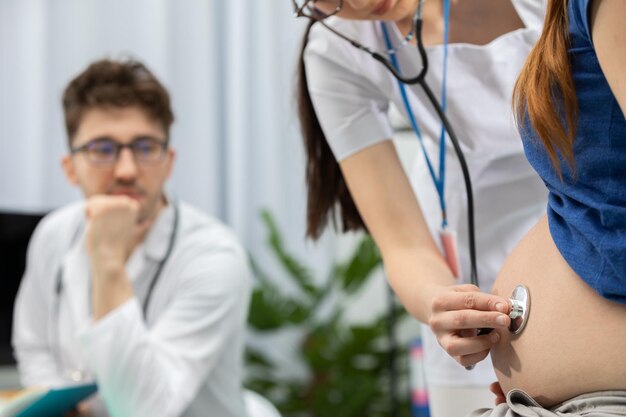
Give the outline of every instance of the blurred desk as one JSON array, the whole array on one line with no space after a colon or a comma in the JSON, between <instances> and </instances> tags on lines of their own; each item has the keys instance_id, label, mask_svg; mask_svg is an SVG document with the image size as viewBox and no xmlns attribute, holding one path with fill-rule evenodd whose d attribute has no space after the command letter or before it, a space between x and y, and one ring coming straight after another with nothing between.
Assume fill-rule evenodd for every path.
<instances>
[{"instance_id":1,"label":"blurred desk","mask_svg":"<svg viewBox=\"0 0 626 417\"><path fill-rule=\"evenodd\" d=\"M19 379L19 375L15 366L0 366L0 391L9 391L21 389L21 385Z\"/></svg>"},{"instance_id":2,"label":"blurred desk","mask_svg":"<svg viewBox=\"0 0 626 417\"><path fill-rule=\"evenodd\" d=\"M4 391L0 391L0 404L4 403L9 401L22 392L22 390L2 390Z\"/></svg>"}]
</instances>

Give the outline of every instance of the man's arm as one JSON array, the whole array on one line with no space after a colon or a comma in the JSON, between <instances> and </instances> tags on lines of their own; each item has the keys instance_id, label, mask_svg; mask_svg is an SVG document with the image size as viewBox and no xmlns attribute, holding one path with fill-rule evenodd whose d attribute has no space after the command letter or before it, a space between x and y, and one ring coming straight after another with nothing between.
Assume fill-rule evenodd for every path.
<instances>
[{"instance_id":1,"label":"man's arm","mask_svg":"<svg viewBox=\"0 0 626 417\"><path fill-rule=\"evenodd\" d=\"M29 244L26 262L26 268L15 303L13 325L12 343L22 385L26 387L35 386L57 386L63 384L64 380L58 369L50 341L54 339L50 335L58 329L51 328L52 321L50 315L53 307L54 297L53 279L57 273L57 264L50 255L51 250L50 243L47 239L46 226L49 222L45 218L35 231Z\"/></svg>"},{"instance_id":2,"label":"man's arm","mask_svg":"<svg viewBox=\"0 0 626 417\"><path fill-rule=\"evenodd\" d=\"M243 250L202 250L194 248L194 253L173 256L162 277L175 275L178 285L170 303L150 329L146 327L139 302L133 297L95 323L81 337L82 346L90 366L97 376L100 393L112 416L150 417L154 416L171 417L178 416L188 407L206 378L211 378L211 372L229 349L237 349L232 344L244 329L249 295L249 272Z\"/></svg>"}]
</instances>

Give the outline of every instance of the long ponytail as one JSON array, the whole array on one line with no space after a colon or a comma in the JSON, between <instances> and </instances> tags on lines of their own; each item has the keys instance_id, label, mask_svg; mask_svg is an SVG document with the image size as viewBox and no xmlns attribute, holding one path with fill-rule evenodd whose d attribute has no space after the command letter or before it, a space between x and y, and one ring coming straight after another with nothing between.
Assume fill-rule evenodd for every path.
<instances>
[{"instance_id":1,"label":"long ponytail","mask_svg":"<svg viewBox=\"0 0 626 417\"><path fill-rule=\"evenodd\" d=\"M302 44L297 71L296 92L299 119L306 152L307 216L307 236L313 239L317 239L325 229L330 218L336 229L336 218L340 217L343 231L366 229L363 221L350 194L339 166L328 144L315 112L308 88L304 56L309 34L315 21L311 21L305 32Z\"/></svg>"},{"instance_id":2,"label":"long ponytail","mask_svg":"<svg viewBox=\"0 0 626 417\"><path fill-rule=\"evenodd\" d=\"M528 121L545 147L554 166L560 171L561 167L558 156L559 152L570 167L574 167L573 145L578 117L578 104L568 56L569 38L567 6L569 0L549 0L543 31L537 43L529 55L515 85L513 96L513 108L519 125L524 125L523 121ZM565 120L559 111L563 103Z\"/></svg>"}]
</instances>

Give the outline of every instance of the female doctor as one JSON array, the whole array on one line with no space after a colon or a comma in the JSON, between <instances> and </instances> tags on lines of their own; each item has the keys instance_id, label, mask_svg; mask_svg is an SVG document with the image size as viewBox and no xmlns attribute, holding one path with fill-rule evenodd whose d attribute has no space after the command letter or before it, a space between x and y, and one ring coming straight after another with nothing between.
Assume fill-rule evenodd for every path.
<instances>
[{"instance_id":1,"label":"female doctor","mask_svg":"<svg viewBox=\"0 0 626 417\"><path fill-rule=\"evenodd\" d=\"M508 299L479 293L477 287L468 284L471 269L468 248L467 198L460 164L447 138L441 149L442 123L420 87L399 83L389 70L366 52L354 47L353 41L385 56L402 75L411 77L420 72L423 63L414 45L413 20L419 0L317 0L294 2L297 14L308 16L312 21L305 35L300 64L298 86L299 114L307 153L308 235L317 239L330 219L341 218L343 231L365 229L371 233L381 251L389 281L407 310L422 323L434 323L441 345L449 352L464 352L452 358L439 346L430 328L423 326L426 376L432 416L462 415L476 408L493 405L493 397L486 387L496 379L490 361L482 361L499 339L498 332L482 335L462 321L453 326L441 326L449 306L438 302L444 293L453 292L467 303L466 322L482 321L481 327L504 328L509 326ZM511 93L519 71L538 36L544 13L540 0L472 0L430 1L424 3L422 35L430 65L425 80L441 102L445 98L447 115L458 137L469 168L474 195L476 236L477 270L482 291L489 291L505 257L545 210L546 190L526 161L510 109ZM419 160L406 176L391 140L393 132L386 113L393 103L413 125L431 162ZM452 251L442 256L442 240L455 243L455 234L460 263ZM471 372L462 367L479 363Z\"/></svg>"}]
</instances>

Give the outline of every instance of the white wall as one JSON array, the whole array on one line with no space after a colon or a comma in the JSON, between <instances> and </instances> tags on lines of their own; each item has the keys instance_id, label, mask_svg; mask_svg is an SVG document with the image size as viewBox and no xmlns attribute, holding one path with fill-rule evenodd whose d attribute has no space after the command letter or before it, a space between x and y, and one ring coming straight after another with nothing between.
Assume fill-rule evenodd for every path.
<instances>
[{"instance_id":1,"label":"white wall","mask_svg":"<svg viewBox=\"0 0 626 417\"><path fill-rule=\"evenodd\" d=\"M157 74L171 91L177 120L173 128L173 145L178 151L178 160L169 188L179 197L222 219L234 228L254 256L272 268L265 250L265 231L257 215L262 207L269 208L276 216L288 242L295 252L322 269L341 247L332 236L325 236L319 245L304 242L305 210L303 155L292 91L296 58L304 23L293 18L290 1L284 0L188 0L184 1L164 0L0 0L0 210L47 211L80 197L78 192L66 184L59 166L59 160L66 148L59 98L67 82L94 59L130 55L141 59Z\"/></svg>"}]
</instances>

